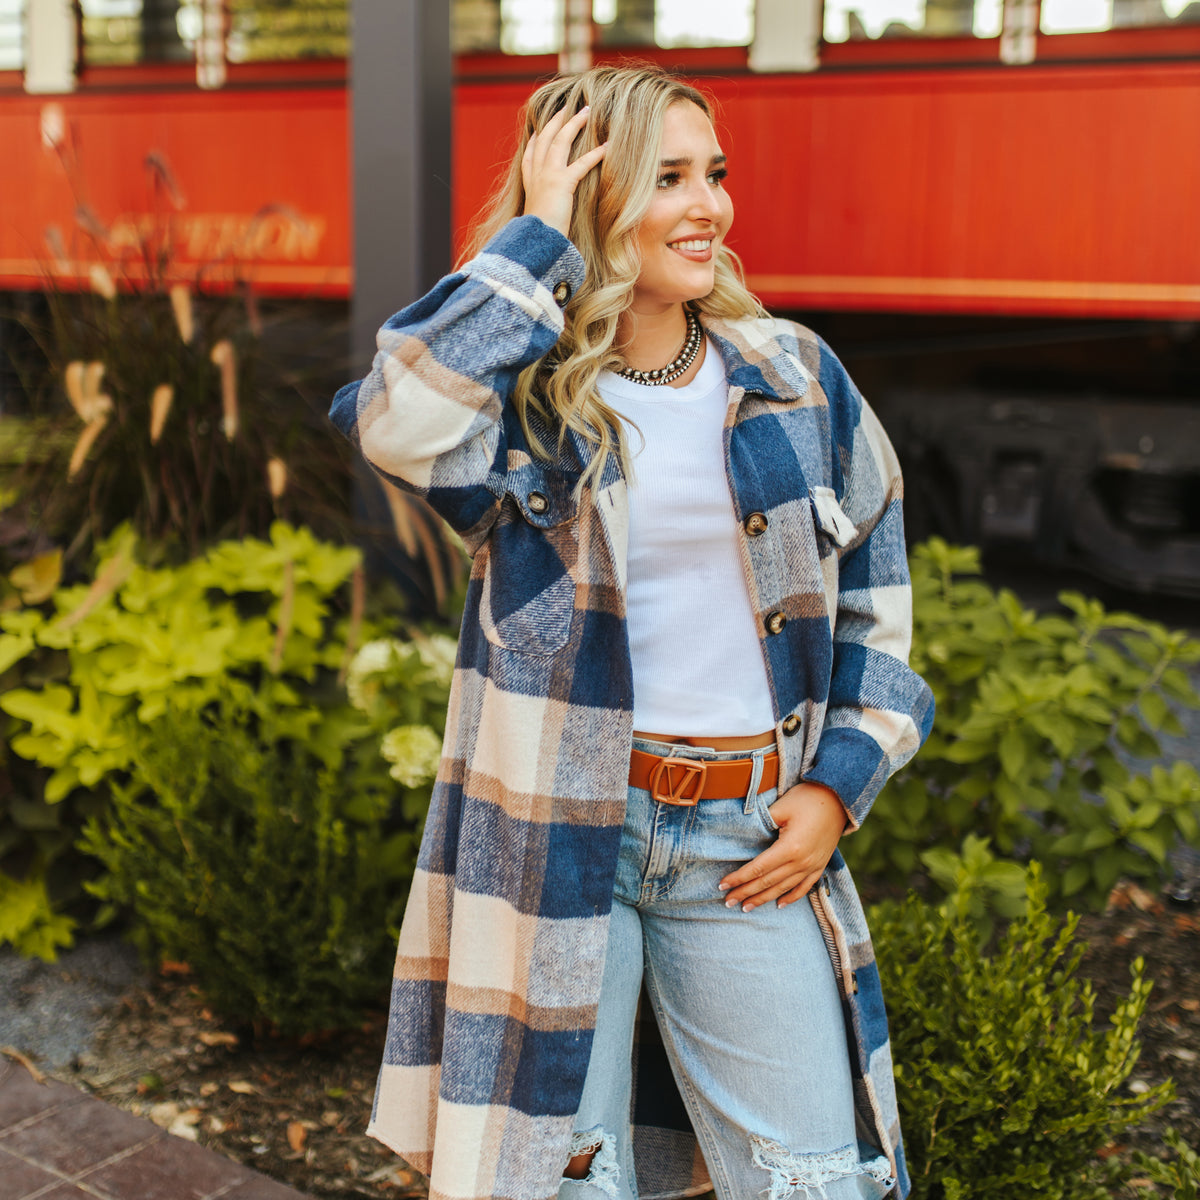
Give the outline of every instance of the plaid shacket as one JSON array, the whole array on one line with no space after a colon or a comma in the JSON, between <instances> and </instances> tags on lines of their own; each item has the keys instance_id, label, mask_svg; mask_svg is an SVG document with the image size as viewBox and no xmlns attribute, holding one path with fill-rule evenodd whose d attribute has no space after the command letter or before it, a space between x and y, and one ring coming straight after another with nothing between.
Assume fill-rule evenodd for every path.
<instances>
[{"instance_id":1,"label":"plaid shacket","mask_svg":"<svg viewBox=\"0 0 1200 1200\"><path fill-rule=\"evenodd\" d=\"M585 277L575 246L534 217L508 224L477 257L383 325L371 374L337 393L331 417L385 480L423 496L460 535L473 556L444 748L396 959L389 1026L370 1132L431 1177L432 1200L551 1200L559 1190L591 1048L627 787L633 704L624 594L628 511L625 479L612 457L577 497L576 484L593 450L582 437L570 434L553 464L535 458L509 398L519 371L550 350L564 326L560 305ZM724 433L728 484L739 521L761 513L742 537L742 557L774 703L782 791L803 779L832 787L858 826L886 778L915 752L933 721L931 692L907 666L911 612L896 458L882 430L834 355L814 333L775 319L724 321L705 317L703 324L724 361L730 391ZM908 1193L879 977L860 902L839 852L810 896L842 989L860 1139L890 1157L898 1197ZM705 1169L662 1049L643 1029L637 1051L634 1115L639 1195L644 1199L698 1194L708 1188ZM788 618L781 633L770 635L761 620L778 611ZM714 960L712 986L728 966Z\"/></svg>"}]
</instances>

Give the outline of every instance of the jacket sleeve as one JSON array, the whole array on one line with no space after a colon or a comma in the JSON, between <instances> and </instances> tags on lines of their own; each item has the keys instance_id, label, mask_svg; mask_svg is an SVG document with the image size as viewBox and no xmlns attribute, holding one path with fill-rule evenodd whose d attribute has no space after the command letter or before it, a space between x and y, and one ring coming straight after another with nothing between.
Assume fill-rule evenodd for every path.
<instances>
[{"instance_id":1,"label":"jacket sleeve","mask_svg":"<svg viewBox=\"0 0 1200 1200\"><path fill-rule=\"evenodd\" d=\"M507 453L504 414L520 371L550 351L563 330L561 303L581 285L585 272L581 254L567 239L535 217L520 217L508 223L475 259L441 280L428 294L389 319L378 333L376 355L368 377L343 387L334 398L330 416L336 427L358 446L367 462L387 481L424 497L474 552L495 519L505 488Z\"/></svg>"},{"instance_id":2,"label":"jacket sleeve","mask_svg":"<svg viewBox=\"0 0 1200 1200\"><path fill-rule=\"evenodd\" d=\"M933 726L934 702L928 684L908 666L912 632L912 596L906 557L902 510L903 485L896 455L882 427L834 355L822 344L821 383L830 404L834 452L834 490L840 497L840 510L854 527L845 529L846 541L840 556L837 606L833 630L833 662L827 710L814 761L803 778L827 786L837 793L848 813L852 828L858 828L886 780L915 754Z\"/></svg>"}]
</instances>

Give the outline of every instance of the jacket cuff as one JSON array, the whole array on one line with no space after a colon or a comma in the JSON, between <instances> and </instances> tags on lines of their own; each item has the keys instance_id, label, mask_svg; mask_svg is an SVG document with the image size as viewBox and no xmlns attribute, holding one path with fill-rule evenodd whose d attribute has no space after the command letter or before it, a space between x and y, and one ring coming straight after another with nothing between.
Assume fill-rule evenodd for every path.
<instances>
[{"instance_id":1,"label":"jacket cuff","mask_svg":"<svg viewBox=\"0 0 1200 1200\"><path fill-rule=\"evenodd\" d=\"M548 319L562 329L562 310L586 279L586 268L581 254L571 241L536 217L523 215L508 222L487 244L476 257L461 268L464 274L484 278L536 318Z\"/></svg>"},{"instance_id":2,"label":"jacket cuff","mask_svg":"<svg viewBox=\"0 0 1200 1200\"><path fill-rule=\"evenodd\" d=\"M853 727L835 726L822 732L814 764L803 777L803 781L818 783L834 791L847 811L852 831L861 825L876 797L891 773L890 759L873 737Z\"/></svg>"}]
</instances>

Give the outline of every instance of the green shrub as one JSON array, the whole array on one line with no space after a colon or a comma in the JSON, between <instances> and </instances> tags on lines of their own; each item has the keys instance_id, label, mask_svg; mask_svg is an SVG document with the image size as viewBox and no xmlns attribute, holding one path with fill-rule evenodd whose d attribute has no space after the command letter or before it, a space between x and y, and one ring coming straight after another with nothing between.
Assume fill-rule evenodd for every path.
<instances>
[{"instance_id":1,"label":"green shrub","mask_svg":"<svg viewBox=\"0 0 1200 1200\"><path fill-rule=\"evenodd\" d=\"M1117 1006L1107 1031L1094 1028L1094 992L1075 975L1084 946L1071 943L1078 919L1056 923L1045 911L1046 890L1037 863L1030 868L1026 913L1011 923L992 954L982 949L978 928L961 896L937 909L917 898L875 906L871 919L890 1020L900 1114L916 1200L964 1200L968 1197L1021 1197L1025 1200L1102 1200L1107 1194L1098 1152L1171 1098L1169 1083L1138 1096L1121 1093L1140 1051L1134 1036L1150 990L1138 959L1129 996Z\"/></svg>"},{"instance_id":2,"label":"green shrub","mask_svg":"<svg viewBox=\"0 0 1200 1200\"><path fill-rule=\"evenodd\" d=\"M18 879L0 871L0 944L11 943L17 952L24 957L37 957L53 962L59 947L71 944L75 923L69 916L56 912L47 888L44 871L31 870L27 878Z\"/></svg>"},{"instance_id":3,"label":"green shrub","mask_svg":"<svg viewBox=\"0 0 1200 1200\"><path fill-rule=\"evenodd\" d=\"M0 603L0 887L15 900L7 905L0 940L45 957L70 938L70 922L63 913L97 865L73 850L84 821L104 810L110 783L132 784L132 757L140 732L160 719L169 701L182 710L201 712L221 700L237 701L245 710L268 703L296 740L308 740L324 762L341 753L342 731L352 724L377 743L379 733L348 709L337 681L356 639L371 630L343 599L360 566L358 550L320 543L307 531L276 523L269 541L226 542L181 567L146 567L132 533L120 531L105 546L93 581L73 587L58 586L57 555L43 556L9 579L30 607ZM326 721L326 707L342 714Z\"/></svg>"},{"instance_id":4,"label":"green shrub","mask_svg":"<svg viewBox=\"0 0 1200 1200\"><path fill-rule=\"evenodd\" d=\"M0 696L0 707L17 727L9 746L45 775L37 813L86 815L81 847L99 875L85 885L103 904L98 919L129 913L132 936L147 956L186 960L213 1005L233 1020L294 1034L351 1023L386 989L397 924L413 869L436 753L444 728L454 642L443 635L410 632L407 640L373 640L354 658L357 639L380 632L365 616L358 550L319 543L309 531L275 523L269 540L226 541L181 567L143 566L132 534L120 533L110 542L92 583L53 592L54 615L30 608L0 613L0 670L21 671L23 684ZM12 897L0 935L25 952L50 954L71 935L34 869L19 880L0 877L0 899ZM339 602L352 579L352 604Z\"/></svg>"},{"instance_id":5,"label":"green shrub","mask_svg":"<svg viewBox=\"0 0 1200 1200\"><path fill-rule=\"evenodd\" d=\"M0 945L11 943L21 955L52 960L58 948L71 942L75 921L62 908L78 900L88 871L73 845L88 814L96 809L95 797L79 791L58 804L46 804L44 793L48 770L12 752L9 740L27 730L27 724L0 711ZM61 552L42 550L34 536L19 537L0 549L0 619L7 631L0 632L0 697L25 683L41 686L52 672L64 673L66 666L47 653L38 653L29 630L39 617L20 613L23 606L43 604L60 585ZM9 533L29 534L9 523Z\"/></svg>"},{"instance_id":6,"label":"green shrub","mask_svg":"<svg viewBox=\"0 0 1200 1200\"><path fill-rule=\"evenodd\" d=\"M1172 1200L1197 1200L1200 1195L1200 1154L1185 1143L1181 1135L1175 1129L1169 1129L1164 1136L1165 1145L1175 1152L1173 1161L1167 1161L1141 1153L1135 1153L1133 1160L1134 1166L1154 1183L1165 1186ZM1145 1195L1159 1195L1158 1191L1150 1191Z\"/></svg>"},{"instance_id":7,"label":"green shrub","mask_svg":"<svg viewBox=\"0 0 1200 1200\"><path fill-rule=\"evenodd\" d=\"M105 547L93 583L60 588L53 595L54 615L35 609L0 614L0 672L40 650L59 653L24 686L11 687L0 699L0 709L25 724L10 740L12 751L51 770L44 799L55 804L79 787L92 789L129 767L137 729L159 718L170 702L182 710L199 710L231 693L247 707L260 692L283 712L296 709L292 735L304 738L315 716L304 709L304 695L339 694L333 679L346 662L349 621L335 600L361 562L357 549L319 542L309 531L276 522L267 541L247 539L222 543L179 567L142 566L133 533L121 530Z\"/></svg>"},{"instance_id":8,"label":"green shrub","mask_svg":"<svg viewBox=\"0 0 1200 1200\"><path fill-rule=\"evenodd\" d=\"M203 714L169 709L136 739L130 785L114 787L111 809L88 823L81 845L101 862L106 872L89 889L110 905L131 909L133 938L147 957L186 960L211 1005L233 1020L293 1035L357 1023L365 1005L386 998L390 957L416 854L416 842L428 794L396 787L379 755L377 737L348 739L342 762L325 761L309 740L293 736L294 714L259 705L253 712L221 703ZM322 719L354 725L354 714L329 710Z\"/></svg>"},{"instance_id":9,"label":"green shrub","mask_svg":"<svg viewBox=\"0 0 1200 1200\"><path fill-rule=\"evenodd\" d=\"M968 834L959 852L940 847L925 851L920 856L931 880L947 893L947 904L954 906L956 912L975 923L982 936L990 935L994 927L994 918L1013 919L1026 912L1028 872L1026 866L995 858L986 839Z\"/></svg>"},{"instance_id":10,"label":"green shrub","mask_svg":"<svg viewBox=\"0 0 1200 1200\"><path fill-rule=\"evenodd\" d=\"M1023 608L1011 591L995 591L978 578L978 552L933 539L913 550L914 620L913 667L930 682L938 706L933 732L913 762L887 785L864 827L844 844L850 867L870 878L907 878L935 850L942 875L955 871L950 860L969 833L987 839L999 860L1043 862L1051 894L1099 908L1119 876L1155 882L1164 878L1168 851L1178 836L1195 845L1200 837L1200 774L1187 762L1144 770L1144 763L1162 756L1159 735L1183 733L1172 705L1200 706L1183 667L1200 660L1200 642L1129 614L1106 612L1100 603L1069 592L1059 597L1068 615L1038 615Z\"/></svg>"}]
</instances>

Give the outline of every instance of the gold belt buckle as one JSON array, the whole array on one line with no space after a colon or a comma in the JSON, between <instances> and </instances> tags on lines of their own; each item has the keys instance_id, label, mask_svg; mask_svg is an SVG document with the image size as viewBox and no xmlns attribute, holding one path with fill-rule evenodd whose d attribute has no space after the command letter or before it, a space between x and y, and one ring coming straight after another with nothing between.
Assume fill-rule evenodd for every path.
<instances>
[{"instance_id":1,"label":"gold belt buckle","mask_svg":"<svg viewBox=\"0 0 1200 1200\"><path fill-rule=\"evenodd\" d=\"M651 772L648 789L653 799L659 802L679 806L695 806L702 795L707 772L707 762L690 759L667 757L661 759ZM664 783L666 791L660 790Z\"/></svg>"}]
</instances>

